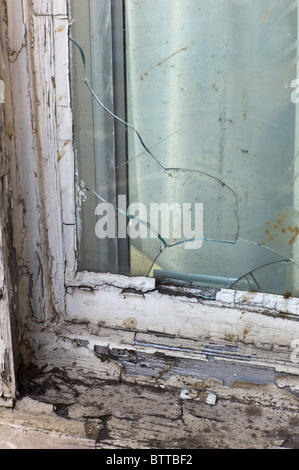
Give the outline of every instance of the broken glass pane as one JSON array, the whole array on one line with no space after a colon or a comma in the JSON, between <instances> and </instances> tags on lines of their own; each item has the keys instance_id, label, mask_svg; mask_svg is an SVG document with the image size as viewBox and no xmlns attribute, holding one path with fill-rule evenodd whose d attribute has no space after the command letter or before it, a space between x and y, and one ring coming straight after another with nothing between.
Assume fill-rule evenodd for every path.
<instances>
[{"instance_id":1,"label":"broken glass pane","mask_svg":"<svg viewBox=\"0 0 299 470\"><path fill-rule=\"evenodd\" d=\"M299 194L297 187L299 141L296 126L298 110L297 85L298 14L297 1L281 0L270 4L265 0L104 0L100 2L72 0L71 5L72 19L71 34L74 131L77 160L78 265L80 270L151 276L205 286L234 288L299 296L298 270Z\"/></svg>"}]
</instances>

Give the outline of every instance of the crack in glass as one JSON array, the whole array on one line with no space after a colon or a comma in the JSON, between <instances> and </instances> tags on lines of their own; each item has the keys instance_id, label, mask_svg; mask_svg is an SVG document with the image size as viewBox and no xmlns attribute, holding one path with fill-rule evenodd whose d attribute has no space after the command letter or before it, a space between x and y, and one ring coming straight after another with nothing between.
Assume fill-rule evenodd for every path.
<instances>
[{"instance_id":1,"label":"crack in glass","mask_svg":"<svg viewBox=\"0 0 299 470\"><path fill-rule=\"evenodd\" d=\"M164 56L159 58L147 48L147 61L136 52L153 38L153 33L138 34L143 28L149 11L153 12L153 3L145 1L142 6L126 1L126 40L130 47L130 55L127 59L128 79L134 85L128 85L128 115L131 120L120 117L105 104L87 77L87 62L83 46L70 35L70 40L80 53L83 65L83 81L94 102L115 121L133 133L127 136L129 149L126 161L115 164L114 172L125 168L127 172L130 202L138 201L149 210L151 204L158 204L162 201L170 206L174 201L203 203L203 235L199 237L164 237L158 225L154 225L140 216L133 215L97 190L92 189L76 171L76 177L81 191L92 194L98 201L112 204L115 210L130 220L143 225L155 236L130 240L130 257L137 262L131 265L131 275L147 275L162 279L179 280L190 285L213 286L283 294L287 291L299 297L297 250L299 222L296 200L296 108L290 99L290 82L297 74L297 19L293 16L298 2L276 2L268 12L266 1L244 1L238 12L232 10L236 2L223 0L209 8L206 1L200 1L202 15L191 18L192 2L187 1L182 15L182 1L174 0L170 20L162 7L160 23L178 31L178 26L196 21L209 26L210 30L205 34L197 32L184 46L184 33L178 33L179 39L168 38L163 46ZM212 81L195 76L193 82L177 81L175 98L181 104L171 116L175 123L171 128L168 114L173 98L162 82L166 76L171 88L179 75L187 74L186 69L195 48L200 58L214 51L216 65L206 65ZM199 112L190 111L191 117L186 124L182 112L189 113L191 100L201 98L204 110L208 113L210 107L205 92L214 97L208 122L215 122L215 137L218 147L207 137L212 136ZM227 13L227 26L223 26L224 41L219 48L216 31L210 24L213 10L219 22ZM161 128L170 130L158 139L151 135L150 119L161 120ZM257 23L255 39L242 34L245 25L255 31L253 21ZM152 87L157 84L157 100L153 98L154 88L143 88L143 84L150 79ZM203 244L197 249L186 249L186 245L201 240ZM191 98L181 99L188 84L192 90ZM164 42L166 27L156 41ZM244 17L246 12L252 14L252 23ZM240 38L244 41L243 54L238 43ZM198 151L199 157L194 159L192 146ZM198 142L194 136L195 128L201 136ZM245 67L245 60L250 63L251 58L253 65ZM203 126L207 132L206 142L202 130ZM156 71L163 68L165 77ZM265 164L259 157L265 153ZM193 160L202 167L194 168ZM273 190L275 185L280 189L276 194ZM146 113L148 106L152 111L152 115ZM280 38L272 39L277 32ZM195 81L199 91L194 91ZM153 121L153 129L159 129ZM159 86L165 95L160 95ZM175 42L170 49L169 42ZM140 67L146 65L143 73Z\"/></svg>"}]
</instances>

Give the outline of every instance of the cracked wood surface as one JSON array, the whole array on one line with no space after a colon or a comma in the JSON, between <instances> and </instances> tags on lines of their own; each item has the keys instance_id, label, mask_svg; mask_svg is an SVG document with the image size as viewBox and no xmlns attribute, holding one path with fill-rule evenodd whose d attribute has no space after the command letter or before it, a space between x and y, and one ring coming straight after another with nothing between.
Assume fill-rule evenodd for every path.
<instances>
[{"instance_id":1,"label":"cracked wood surface","mask_svg":"<svg viewBox=\"0 0 299 470\"><path fill-rule=\"evenodd\" d=\"M39 413L39 421L32 419L29 407L27 414L25 401L23 407L23 416L19 416L17 407L14 411L0 410L0 434L2 426L14 427L23 419L23 426L45 433L49 433L49 448L54 443L59 444L51 434L60 432L78 438L92 440L95 448L159 449L242 448L299 448L299 436L298 403L295 396L273 384L249 384L236 382L233 387L225 387L218 381L211 379L197 382L197 395L184 399L179 388L160 384L143 385L133 380L132 383L96 379L82 370L50 368L45 372L39 373L35 371L26 392L33 399L48 403L48 413L46 417ZM213 391L217 398L212 404L205 399L206 390ZM21 445L30 445L30 440L20 441Z\"/></svg>"},{"instance_id":2,"label":"cracked wood surface","mask_svg":"<svg viewBox=\"0 0 299 470\"><path fill-rule=\"evenodd\" d=\"M283 353L258 349L255 344L234 343L230 340L187 339L149 332L139 332L126 327L121 330L107 328L91 322L79 323L70 320L56 325L48 325L47 332L31 330L30 352L32 360L19 373L22 395L51 405L65 422L84 423L84 428L94 440L94 447L111 449L116 448L178 449L209 448L299 448L299 422L298 417L299 383L298 374L290 372L288 352ZM247 360L253 358L252 364Z\"/></svg>"},{"instance_id":3,"label":"cracked wood surface","mask_svg":"<svg viewBox=\"0 0 299 470\"><path fill-rule=\"evenodd\" d=\"M11 300L10 284L6 267L6 256L4 247L5 241L4 232L4 228L0 220L0 406L2 401L8 403L7 399L15 397L15 372L13 352L11 313L11 308L10 304ZM1 196L3 197L3 177L0 183Z\"/></svg>"},{"instance_id":4,"label":"cracked wood surface","mask_svg":"<svg viewBox=\"0 0 299 470\"><path fill-rule=\"evenodd\" d=\"M10 181L8 173L7 128L6 114L5 113L7 92L5 80L5 71L7 55L2 25L0 23L0 81L1 85L0 108L0 406L4 403L7 407L11 403L9 399L15 397L15 373L13 351L13 326L12 316L15 312L13 309L13 286L11 282L11 273L14 264L10 249L11 247L10 239L11 235L9 202L11 197L10 190ZM10 258L11 266L7 263Z\"/></svg>"},{"instance_id":5,"label":"cracked wood surface","mask_svg":"<svg viewBox=\"0 0 299 470\"><path fill-rule=\"evenodd\" d=\"M56 67L62 65L55 62L54 39L63 22L67 30L66 9L59 11L65 2L33 1L23 0L17 3L10 1L2 1L0 10L1 26L7 50L4 81L9 89L6 97L5 112L7 135L8 162L11 184L11 197L13 233L13 245L15 249L19 267L18 295L20 299L19 312L21 329L28 313L40 321L53 317L64 309L64 256L62 240L62 217L61 210L58 149L63 144L57 132L57 120L64 103L62 97L60 108L56 102Z\"/></svg>"}]
</instances>

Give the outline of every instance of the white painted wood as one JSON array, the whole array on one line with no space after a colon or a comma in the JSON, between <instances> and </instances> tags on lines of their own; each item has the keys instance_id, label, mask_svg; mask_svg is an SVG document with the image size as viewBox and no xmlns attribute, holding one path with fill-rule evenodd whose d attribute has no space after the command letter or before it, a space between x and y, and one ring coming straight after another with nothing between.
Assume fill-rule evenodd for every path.
<instances>
[{"instance_id":1,"label":"white painted wood","mask_svg":"<svg viewBox=\"0 0 299 470\"><path fill-rule=\"evenodd\" d=\"M60 184L61 214L63 226L63 242L65 271L64 275L66 279L73 279L76 269L76 261L75 250L76 244L75 193L74 162L72 120L70 93L69 64L70 66L69 54L68 31L69 24L67 15L63 16L59 15L58 12L66 12L66 2L62 0L55 5L53 12L58 16L54 18L54 24L55 34L54 38L55 58L55 84L57 131L57 141L58 145L57 158L58 163Z\"/></svg>"},{"instance_id":2,"label":"white painted wood","mask_svg":"<svg viewBox=\"0 0 299 470\"><path fill-rule=\"evenodd\" d=\"M68 290L67 299L67 317L98 322L106 326L116 328L123 328L128 322L128 318L132 318L132 328L141 331L153 331L190 338L203 337L224 337L230 335L242 340L242 337L246 343L255 342L273 343L290 346L292 340L299 337L299 322L290 320L287 314L280 316L274 311L269 315L264 315L257 311L251 311L243 306L241 310L238 305L227 307L218 302L207 302L199 303L197 299L179 298L160 294L158 290L142 294L122 292L122 289L107 285L92 291L85 290L84 296L79 288Z\"/></svg>"},{"instance_id":3,"label":"white painted wood","mask_svg":"<svg viewBox=\"0 0 299 470\"><path fill-rule=\"evenodd\" d=\"M97 287L105 285L109 285L120 288L125 289L135 289L142 292L147 292L155 289L155 278L135 277L131 278L126 276L118 275L107 273L95 273L84 271L86 272L78 272L73 280L68 283L69 286L75 286L79 287L81 286L97 288Z\"/></svg>"},{"instance_id":4,"label":"white painted wood","mask_svg":"<svg viewBox=\"0 0 299 470\"><path fill-rule=\"evenodd\" d=\"M40 179L39 204L42 211L42 242L44 243L43 260L44 277L50 276L50 280L44 284L45 295L49 296L54 307L57 312L62 312L64 308L63 281L64 271L62 237L62 219L60 195L60 186L58 164L57 150L58 146L57 137L56 105L55 92L55 80L56 74L53 44L55 36L55 25L53 17L34 16L29 9L27 22L31 22L32 31L31 36L34 46L32 50L32 63L31 82L34 86L35 95L34 99L35 103L34 116L38 124L37 133L38 152L36 156L38 157ZM52 2L33 2L41 6L44 3L52 14ZM45 254L48 249L48 256Z\"/></svg>"},{"instance_id":5,"label":"white painted wood","mask_svg":"<svg viewBox=\"0 0 299 470\"><path fill-rule=\"evenodd\" d=\"M299 316L299 298L285 298L281 295L267 294L258 292L249 292L235 291L227 289L223 289L217 293L216 299L221 302L228 305L233 303L240 306L241 309L243 305L253 307L257 309L267 310L271 310L282 313L291 314Z\"/></svg>"},{"instance_id":6,"label":"white painted wood","mask_svg":"<svg viewBox=\"0 0 299 470\"><path fill-rule=\"evenodd\" d=\"M182 389L180 394L180 398L184 400L187 399L199 401L204 402L211 405L215 405L217 400L217 398L216 394L209 392L204 392L192 389Z\"/></svg>"},{"instance_id":7,"label":"white painted wood","mask_svg":"<svg viewBox=\"0 0 299 470\"><path fill-rule=\"evenodd\" d=\"M0 104L4 104L5 102L5 85L3 80L1 78L0 83Z\"/></svg>"},{"instance_id":8,"label":"white painted wood","mask_svg":"<svg viewBox=\"0 0 299 470\"><path fill-rule=\"evenodd\" d=\"M7 106L7 118L9 133L10 174L12 183L14 242L20 267L19 290L20 319L25 321L30 311L36 320L41 321L52 318L56 313L64 311L64 258L62 234L62 218L58 161L59 150L57 132L57 115L55 79L56 75L54 42L55 30L52 8L54 2L46 1L41 2L24 0L16 5L12 2L7 2L7 21L3 23L8 49L8 59L6 69L6 79L11 89Z\"/></svg>"},{"instance_id":9,"label":"white painted wood","mask_svg":"<svg viewBox=\"0 0 299 470\"><path fill-rule=\"evenodd\" d=\"M60 184L61 207L63 228L63 239L65 271L65 280L73 279L75 275L77 266L76 259L76 239L75 196L74 160L72 115L70 91L70 78L69 74L70 64L68 31L69 27L67 12L67 2L64 0L60 0L53 5L54 22L55 34L54 38L55 58L55 95L56 99L57 121L58 161Z\"/></svg>"}]
</instances>

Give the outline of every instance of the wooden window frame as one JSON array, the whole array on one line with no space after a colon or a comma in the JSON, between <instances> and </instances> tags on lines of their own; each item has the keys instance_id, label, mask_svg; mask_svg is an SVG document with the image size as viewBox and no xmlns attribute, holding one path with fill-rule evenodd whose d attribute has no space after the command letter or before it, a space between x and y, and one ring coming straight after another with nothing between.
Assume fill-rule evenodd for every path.
<instances>
[{"instance_id":1,"label":"wooden window frame","mask_svg":"<svg viewBox=\"0 0 299 470\"><path fill-rule=\"evenodd\" d=\"M299 343L299 299L268 294L221 289L213 299L206 299L200 290L169 287L160 288L152 278L130 278L125 276L77 271L76 254L75 183L70 77L69 19L66 0L9 0L1 4L1 27L6 49L3 53L6 65L3 78L6 87L5 114L11 204L12 244L19 269L17 278L18 304L19 352L23 362L35 360L39 365L73 366L90 369L98 377L114 379L122 375L128 381L135 375L142 381L166 380L164 376L144 375L134 367L123 369L128 360L119 351L128 351L155 361L155 354L160 353L182 362L175 372L175 384L179 387L179 376L186 375L197 380L201 372L193 373L194 363L205 364L218 359L218 368L234 365L227 373L228 383L247 379L243 367L251 367L248 381L262 380L258 371L273 371L273 381L278 374L293 378L299 375L299 368L296 354ZM63 357L56 355L58 346L64 350ZM14 384L6 396L14 396ZM9 319L8 306L5 306L5 319ZM7 214L1 214L4 221Z\"/></svg>"}]
</instances>

